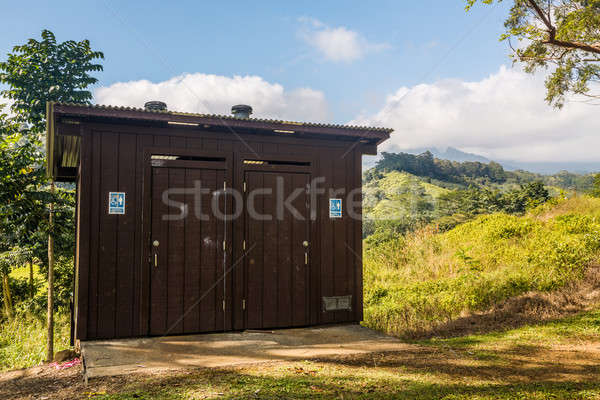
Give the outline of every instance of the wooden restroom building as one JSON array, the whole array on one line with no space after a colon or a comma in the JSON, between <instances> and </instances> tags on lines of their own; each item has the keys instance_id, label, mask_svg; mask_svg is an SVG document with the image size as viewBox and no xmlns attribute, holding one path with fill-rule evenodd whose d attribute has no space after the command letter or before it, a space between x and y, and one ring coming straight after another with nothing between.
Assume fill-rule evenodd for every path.
<instances>
[{"instance_id":1,"label":"wooden restroom building","mask_svg":"<svg viewBox=\"0 0 600 400\"><path fill-rule=\"evenodd\" d=\"M308 326L362 321L362 288L361 155L375 155L378 144L390 137L391 129L270 120L251 118L251 108L243 105L232 107L233 115L227 116L171 112L160 102L148 102L144 109L107 106L49 103L47 107L47 166L49 175L56 181L75 182L77 190L75 272L73 319L74 340L86 340Z\"/></svg>"}]
</instances>

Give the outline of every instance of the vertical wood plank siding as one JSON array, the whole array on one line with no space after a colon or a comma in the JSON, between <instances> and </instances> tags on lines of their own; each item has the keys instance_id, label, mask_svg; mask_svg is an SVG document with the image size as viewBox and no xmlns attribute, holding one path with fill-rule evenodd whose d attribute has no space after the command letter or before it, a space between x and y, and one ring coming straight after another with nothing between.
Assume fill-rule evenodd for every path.
<instances>
[{"instance_id":1,"label":"vertical wood plank siding","mask_svg":"<svg viewBox=\"0 0 600 400\"><path fill-rule=\"evenodd\" d=\"M170 334L249 328L263 324L285 326L358 321L362 320L362 223L348 216L346 194L361 186L361 148L346 140L304 139L293 137L243 134L244 144L230 134L192 131L181 128L154 128L83 122L81 126L81 154L78 187L78 241L76 259L76 339L84 340L132 337L159 334L168 326L175 325ZM315 212L316 219L309 224L306 236L310 237L309 266L305 276L290 276L290 270L277 270L276 265L304 262L304 250L290 248L289 241L305 239L294 237L294 221L289 219L252 224L250 232L239 222L228 225L227 242L233 242L227 250L228 266L233 265L242 255L241 242L244 238L254 243L255 262L260 264L259 279L252 279L253 286L244 288L239 282L247 278L245 268L239 267L232 270L225 283L193 308L194 301L215 281L214 269L204 267L206 263L223 262L222 246L204 248L200 242L204 237L225 237L222 224L196 224L189 221L165 222L153 233L167 251L161 252L159 262L170 266L168 273L152 274L148 256L149 242L143 217L152 203L161 205L161 198L145 199L151 180L157 180L168 186L191 187L198 178L220 188L225 180L241 193L244 176L240 171L242 161L237 155L252 153L288 156L314 156L313 173L308 175L289 174L284 190L286 194L295 186L307 184L310 179L324 177L325 194L318 197ZM146 150L153 147L222 152L231 158L230 171L151 169ZM322 296L353 295L352 311L323 312ZM108 195L110 191L126 192L126 215L108 215ZM151 292L161 291L168 308L164 321L160 316L150 317L154 308ZM343 197L344 219L329 219L329 197ZM256 187L275 187L275 177L267 174L249 176L249 185ZM256 309L241 310L241 301L249 296L271 296L273 304L265 308L262 301L247 303ZM281 246L275 248L264 242L265 233L280 239ZM257 210L274 208L269 199L258 198ZM224 313L215 313L226 290L228 305ZM290 299L284 295L286 291L305 291L307 295ZM194 201L189 194L172 197L189 205ZM308 199L301 195L293 205L302 208ZM191 306L192 311L179 320L173 318ZM167 210L155 206L147 217ZM210 205L203 202L204 212L210 212ZM274 261L268 265L261 261L266 257ZM306 305L298 301L303 298L307 299ZM330 190L341 190L330 196ZM293 287L294 278L299 286Z\"/></svg>"}]
</instances>

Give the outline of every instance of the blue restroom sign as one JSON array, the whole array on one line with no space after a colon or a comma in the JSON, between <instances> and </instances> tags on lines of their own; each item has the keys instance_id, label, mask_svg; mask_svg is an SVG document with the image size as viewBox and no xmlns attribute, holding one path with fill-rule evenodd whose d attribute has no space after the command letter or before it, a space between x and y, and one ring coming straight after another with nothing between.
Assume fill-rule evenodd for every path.
<instances>
[{"instance_id":1,"label":"blue restroom sign","mask_svg":"<svg viewBox=\"0 0 600 400\"><path fill-rule=\"evenodd\" d=\"M341 218L342 216L342 199L336 199L330 198L329 201L329 214L330 218Z\"/></svg>"},{"instance_id":2,"label":"blue restroom sign","mask_svg":"<svg viewBox=\"0 0 600 400\"><path fill-rule=\"evenodd\" d=\"M125 192L109 192L109 209L108 214L125 214Z\"/></svg>"}]
</instances>

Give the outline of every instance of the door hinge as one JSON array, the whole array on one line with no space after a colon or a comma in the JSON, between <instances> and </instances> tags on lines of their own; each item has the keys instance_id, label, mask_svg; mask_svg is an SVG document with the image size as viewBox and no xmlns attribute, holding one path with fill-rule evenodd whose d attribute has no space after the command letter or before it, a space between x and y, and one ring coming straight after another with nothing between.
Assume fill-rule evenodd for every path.
<instances>
[{"instance_id":1,"label":"door hinge","mask_svg":"<svg viewBox=\"0 0 600 400\"><path fill-rule=\"evenodd\" d=\"M244 194L246 192L247 188L246 182L244 180L243 185L243 190Z\"/></svg>"},{"instance_id":2,"label":"door hinge","mask_svg":"<svg viewBox=\"0 0 600 400\"><path fill-rule=\"evenodd\" d=\"M222 305L223 311L227 310L226 309L226 302L224 299Z\"/></svg>"},{"instance_id":3,"label":"door hinge","mask_svg":"<svg viewBox=\"0 0 600 400\"><path fill-rule=\"evenodd\" d=\"M246 301L244 298L242 301L242 309L245 310L246 308Z\"/></svg>"},{"instance_id":4,"label":"door hinge","mask_svg":"<svg viewBox=\"0 0 600 400\"><path fill-rule=\"evenodd\" d=\"M223 251L227 250L226 249L226 241L223 241Z\"/></svg>"},{"instance_id":5,"label":"door hinge","mask_svg":"<svg viewBox=\"0 0 600 400\"><path fill-rule=\"evenodd\" d=\"M308 265L308 254L309 253L305 252L305 265Z\"/></svg>"},{"instance_id":6,"label":"door hinge","mask_svg":"<svg viewBox=\"0 0 600 400\"><path fill-rule=\"evenodd\" d=\"M224 182L224 185L223 186L225 191L227 189L227 185L225 181Z\"/></svg>"},{"instance_id":7,"label":"door hinge","mask_svg":"<svg viewBox=\"0 0 600 400\"><path fill-rule=\"evenodd\" d=\"M246 242L244 239L242 245L243 250L246 250Z\"/></svg>"}]
</instances>

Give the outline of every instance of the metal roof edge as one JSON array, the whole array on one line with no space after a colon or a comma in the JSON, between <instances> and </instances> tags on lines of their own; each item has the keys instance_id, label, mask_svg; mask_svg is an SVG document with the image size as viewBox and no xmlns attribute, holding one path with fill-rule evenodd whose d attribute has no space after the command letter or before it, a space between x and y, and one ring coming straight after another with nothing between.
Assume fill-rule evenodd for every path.
<instances>
[{"instance_id":1,"label":"metal roof edge","mask_svg":"<svg viewBox=\"0 0 600 400\"><path fill-rule=\"evenodd\" d=\"M52 102L51 107L64 107L104 111L128 112L144 114L171 115L181 117L189 117L193 118L218 120L222 121L225 126L228 121L234 122L264 124L283 125L314 128L335 129L346 131L355 131L368 132L383 137L392 133L393 129L387 128L337 124L331 124L308 122L299 122L282 120L259 118L251 118L243 119L228 115L191 113L165 110L149 110L133 107L105 105L69 103Z\"/></svg>"}]
</instances>

